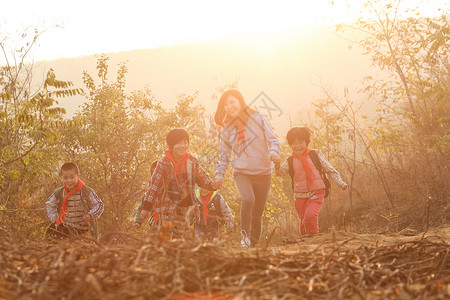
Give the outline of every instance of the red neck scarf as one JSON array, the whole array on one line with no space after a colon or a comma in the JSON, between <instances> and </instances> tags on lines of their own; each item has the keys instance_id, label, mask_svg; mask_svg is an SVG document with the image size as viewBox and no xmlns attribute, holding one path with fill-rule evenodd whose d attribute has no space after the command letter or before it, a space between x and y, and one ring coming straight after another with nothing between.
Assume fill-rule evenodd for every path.
<instances>
[{"instance_id":1,"label":"red neck scarf","mask_svg":"<svg viewBox=\"0 0 450 300\"><path fill-rule=\"evenodd\" d=\"M80 178L76 186L69 192L66 187L67 186L64 186L64 190L66 194L66 195L63 200L61 205L57 222L57 226L61 224L64 220L65 217L67 213L68 207L68 198L76 192L81 190L84 184L84 183Z\"/></svg>"},{"instance_id":2,"label":"red neck scarf","mask_svg":"<svg viewBox=\"0 0 450 300\"><path fill-rule=\"evenodd\" d=\"M237 138L236 146L239 146L239 142L242 141L243 147L243 152L248 156L245 149L246 147L246 142L244 130L244 124L240 121L236 121L233 125L234 128L238 129L238 140Z\"/></svg>"},{"instance_id":3,"label":"red neck scarf","mask_svg":"<svg viewBox=\"0 0 450 300\"><path fill-rule=\"evenodd\" d=\"M182 173L187 168L186 163L190 155L187 151L178 161L177 160L176 162L170 150L165 150L165 154L168 159L173 163L174 167L174 175L176 179L178 175L178 174Z\"/></svg>"},{"instance_id":4,"label":"red neck scarf","mask_svg":"<svg viewBox=\"0 0 450 300\"><path fill-rule=\"evenodd\" d=\"M203 220L202 225L204 225L205 221L207 218L209 213L209 209L208 209L207 205L211 199L212 196L214 192L212 190L208 195L204 197L200 192L201 201L202 199L203 209Z\"/></svg>"},{"instance_id":5,"label":"red neck scarf","mask_svg":"<svg viewBox=\"0 0 450 300\"><path fill-rule=\"evenodd\" d=\"M313 182L313 178L312 177L313 171L311 167L306 160L308 156L308 154L311 150L310 148L306 148L305 152L300 156L298 155L293 152L292 155L294 157L300 159L306 174L308 183L308 188L311 188Z\"/></svg>"}]
</instances>

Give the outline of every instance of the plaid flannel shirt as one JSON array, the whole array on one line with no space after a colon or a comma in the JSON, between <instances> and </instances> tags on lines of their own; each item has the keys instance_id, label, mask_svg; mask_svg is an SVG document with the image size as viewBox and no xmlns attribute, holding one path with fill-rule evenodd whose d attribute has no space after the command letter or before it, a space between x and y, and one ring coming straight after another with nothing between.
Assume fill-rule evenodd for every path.
<instances>
[{"instance_id":1,"label":"plaid flannel shirt","mask_svg":"<svg viewBox=\"0 0 450 300\"><path fill-rule=\"evenodd\" d=\"M171 161L164 155L161 160L159 160L151 178L149 187L144 197L143 209L149 211L153 208L160 214L173 214L183 198L184 197L183 192L187 190L192 198L191 204L194 204L195 190L194 192L195 184L207 190L214 190L213 185L213 179L203 170L194 156L190 155L188 161L192 166L191 172L189 172L186 167L187 174L186 172L179 174L175 179L174 172L174 167ZM159 197L162 192L166 193L164 197ZM162 203L155 203L159 201Z\"/></svg>"}]
</instances>

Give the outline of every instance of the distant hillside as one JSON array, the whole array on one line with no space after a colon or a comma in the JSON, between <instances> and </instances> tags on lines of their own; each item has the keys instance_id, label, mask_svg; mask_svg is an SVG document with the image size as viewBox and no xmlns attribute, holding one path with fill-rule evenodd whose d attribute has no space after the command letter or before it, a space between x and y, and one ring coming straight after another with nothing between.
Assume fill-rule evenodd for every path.
<instances>
[{"instance_id":1,"label":"distant hillside","mask_svg":"<svg viewBox=\"0 0 450 300\"><path fill-rule=\"evenodd\" d=\"M249 103L262 91L281 109L281 113L273 116L271 122L279 134L283 135L288 125L289 114L293 120L299 122L296 114L300 109L305 108L310 101L321 96L320 88L315 85L320 77L331 84L340 91L345 87L359 87L361 81L369 71L369 57L362 55L359 49L348 50L348 43L336 36L332 27L298 30L263 36L247 35L194 44L153 49L136 50L109 54L111 70L108 74L114 79L117 64L122 61L128 61L127 89L130 91L142 89L147 86L151 89L156 97L169 107L176 103L176 96L181 93L189 94L199 91L199 100L210 113L214 110L217 100L212 101L211 97L216 88L237 79L239 87ZM82 70L87 70L91 75L96 76L96 57L92 55L72 58L39 62L41 69L53 68L59 79L72 81L82 88ZM64 99L61 104L71 115L83 99Z\"/></svg>"}]
</instances>

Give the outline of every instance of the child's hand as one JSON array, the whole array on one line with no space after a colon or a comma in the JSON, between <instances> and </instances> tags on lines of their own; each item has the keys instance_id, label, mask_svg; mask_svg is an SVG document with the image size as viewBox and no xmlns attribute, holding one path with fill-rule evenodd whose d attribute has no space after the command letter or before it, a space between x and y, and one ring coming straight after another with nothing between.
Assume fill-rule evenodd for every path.
<instances>
[{"instance_id":1,"label":"child's hand","mask_svg":"<svg viewBox=\"0 0 450 300\"><path fill-rule=\"evenodd\" d=\"M341 188L342 190L346 190L348 187L349 186L345 183Z\"/></svg>"},{"instance_id":2,"label":"child's hand","mask_svg":"<svg viewBox=\"0 0 450 300\"><path fill-rule=\"evenodd\" d=\"M91 220L92 216L91 218L91 215L87 214L83 216L83 219L85 224L89 224Z\"/></svg>"},{"instance_id":3,"label":"child's hand","mask_svg":"<svg viewBox=\"0 0 450 300\"><path fill-rule=\"evenodd\" d=\"M141 220L145 220L150 214L150 211L146 210L142 210L140 216Z\"/></svg>"},{"instance_id":4,"label":"child's hand","mask_svg":"<svg viewBox=\"0 0 450 300\"><path fill-rule=\"evenodd\" d=\"M213 184L214 189L216 189L216 190L221 188L223 184L223 179L221 178L216 178Z\"/></svg>"},{"instance_id":5,"label":"child's hand","mask_svg":"<svg viewBox=\"0 0 450 300\"><path fill-rule=\"evenodd\" d=\"M274 162L276 164L280 164L281 160L279 155L277 154L271 154L270 156L270 160Z\"/></svg>"}]
</instances>

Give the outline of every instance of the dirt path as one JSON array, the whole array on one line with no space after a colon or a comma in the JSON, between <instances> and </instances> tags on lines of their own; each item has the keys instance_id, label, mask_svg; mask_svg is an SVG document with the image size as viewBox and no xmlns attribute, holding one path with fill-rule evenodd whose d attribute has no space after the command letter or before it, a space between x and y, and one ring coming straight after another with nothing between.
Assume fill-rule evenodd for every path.
<instances>
[{"instance_id":1,"label":"dirt path","mask_svg":"<svg viewBox=\"0 0 450 300\"><path fill-rule=\"evenodd\" d=\"M425 237L428 241L445 242L450 245L450 227L447 228L433 229L425 233L410 231L403 234L359 234L343 232L338 232L327 234L319 234L310 238L300 239L298 242L285 245L272 247L274 251L279 251L284 254L295 254L304 252L308 252L316 250L324 250L327 252L331 251L339 247L341 251L352 250L362 247L375 248L382 246L391 246L402 243L418 241Z\"/></svg>"}]
</instances>

